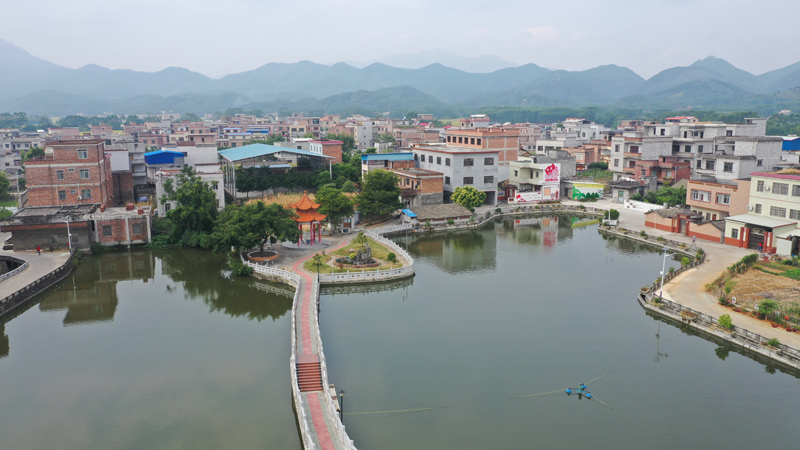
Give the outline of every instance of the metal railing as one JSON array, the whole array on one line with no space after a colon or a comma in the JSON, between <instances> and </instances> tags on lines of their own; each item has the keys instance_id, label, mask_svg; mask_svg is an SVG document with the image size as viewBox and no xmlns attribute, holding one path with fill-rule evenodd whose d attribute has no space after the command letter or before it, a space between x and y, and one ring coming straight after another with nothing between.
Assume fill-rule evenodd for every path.
<instances>
[{"instance_id":1,"label":"metal railing","mask_svg":"<svg viewBox=\"0 0 800 450\"><path fill-rule=\"evenodd\" d=\"M28 262L24 260L8 256L4 256L3 259L10 259L16 262L21 262L22 264L18 267L0 276L0 282L12 277L25 270L28 266Z\"/></svg>"},{"instance_id":2,"label":"metal railing","mask_svg":"<svg viewBox=\"0 0 800 450\"><path fill-rule=\"evenodd\" d=\"M42 277L0 300L0 318L24 303L32 297L48 288L68 275L71 271L73 267L73 260L78 250L72 250L66 261L59 267Z\"/></svg>"}]
</instances>

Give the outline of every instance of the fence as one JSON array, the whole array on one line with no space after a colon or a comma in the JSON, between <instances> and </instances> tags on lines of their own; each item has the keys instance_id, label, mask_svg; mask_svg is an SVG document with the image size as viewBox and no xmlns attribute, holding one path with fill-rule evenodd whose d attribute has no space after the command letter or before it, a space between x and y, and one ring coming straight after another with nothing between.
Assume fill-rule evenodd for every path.
<instances>
[{"instance_id":1,"label":"fence","mask_svg":"<svg viewBox=\"0 0 800 450\"><path fill-rule=\"evenodd\" d=\"M17 262L23 262L20 266L15 269L8 272L0 276L0 282L1 282L25 270L28 266L28 262L23 260L7 256L3 256L3 259L10 260Z\"/></svg>"},{"instance_id":2,"label":"fence","mask_svg":"<svg viewBox=\"0 0 800 450\"><path fill-rule=\"evenodd\" d=\"M296 287L291 313L291 347L290 366L292 393L304 448L308 450L318 450L318 445L314 443L312 436L314 432L310 424L310 418L306 415L304 406L306 402L299 388L296 366L297 354L297 310L302 301L302 295L305 289L310 288L314 290L313 297L316 301L319 297L319 284L312 281L311 286L306 285L299 274L286 270L253 263L242 257L242 261L258 273L280 279L287 283ZM316 340L323 388L323 400L326 410L322 412L328 415L331 423L333 423L345 450L356 450L353 441L349 438L332 402L328 390L329 384L326 359L324 354L317 313L316 305L310 305L310 321L314 331L313 335ZM315 391L306 395L318 395Z\"/></svg>"},{"instance_id":3,"label":"fence","mask_svg":"<svg viewBox=\"0 0 800 450\"><path fill-rule=\"evenodd\" d=\"M730 330L719 325L718 320L714 317L665 299L659 299L652 288L638 295L640 304L647 309L665 316L681 321L694 328L716 336L725 340L793 367L800 369L800 350L791 347L781 343L775 347L767 345L769 339L751 331L734 325Z\"/></svg>"},{"instance_id":4,"label":"fence","mask_svg":"<svg viewBox=\"0 0 800 450\"><path fill-rule=\"evenodd\" d=\"M657 280L650 285L645 287L638 297L638 301L644 308L667 317L684 322L694 328L793 367L800 368L800 350L783 344L773 347L766 345L769 339L743 328L734 325L730 330L720 326L717 319L711 316L669 300L661 298L656 294L660 289L662 280ZM642 236L629 230L601 227L601 231L665 247L672 251L690 254L696 254L699 247L689 245L667 239L660 239L650 236ZM700 257L672 272L662 274L664 284L683 272L702 264L705 260L705 251Z\"/></svg>"},{"instance_id":5,"label":"fence","mask_svg":"<svg viewBox=\"0 0 800 450\"><path fill-rule=\"evenodd\" d=\"M0 318L24 303L32 297L48 288L68 275L71 271L73 267L73 260L76 254L76 250L72 250L68 259L60 266L51 272L4 298L0 299Z\"/></svg>"}]
</instances>

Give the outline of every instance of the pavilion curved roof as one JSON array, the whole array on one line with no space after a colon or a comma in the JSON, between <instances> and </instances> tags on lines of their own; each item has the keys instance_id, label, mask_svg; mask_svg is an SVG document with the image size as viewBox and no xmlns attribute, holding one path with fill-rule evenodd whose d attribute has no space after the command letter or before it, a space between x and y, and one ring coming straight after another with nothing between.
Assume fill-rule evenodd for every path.
<instances>
[{"instance_id":1,"label":"pavilion curved roof","mask_svg":"<svg viewBox=\"0 0 800 450\"><path fill-rule=\"evenodd\" d=\"M296 203L289 205L291 209L292 208L299 212L304 211L315 210L320 207L320 204L313 202L309 197L305 191L302 198Z\"/></svg>"},{"instance_id":2,"label":"pavilion curved roof","mask_svg":"<svg viewBox=\"0 0 800 450\"><path fill-rule=\"evenodd\" d=\"M311 211L307 212L298 212L295 220L297 223L301 223L320 222L326 219L327 215L318 213L316 212Z\"/></svg>"}]
</instances>

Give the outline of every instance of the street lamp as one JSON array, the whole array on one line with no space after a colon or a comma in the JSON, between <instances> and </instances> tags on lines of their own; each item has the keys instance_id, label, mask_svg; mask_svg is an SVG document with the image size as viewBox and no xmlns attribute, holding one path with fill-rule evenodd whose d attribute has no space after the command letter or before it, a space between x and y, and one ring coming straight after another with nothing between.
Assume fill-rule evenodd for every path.
<instances>
[{"instance_id":1,"label":"street lamp","mask_svg":"<svg viewBox=\"0 0 800 450\"><path fill-rule=\"evenodd\" d=\"M343 416L343 400L345 392L343 389L341 390L340 391L340 397L339 395L340 403L340 420L342 420Z\"/></svg>"},{"instance_id":2,"label":"street lamp","mask_svg":"<svg viewBox=\"0 0 800 450\"><path fill-rule=\"evenodd\" d=\"M72 250L71 238L70 225L69 218L65 219L65 221L67 225L68 238L68 242L70 253Z\"/></svg>"},{"instance_id":3,"label":"street lamp","mask_svg":"<svg viewBox=\"0 0 800 450\"><path fill-rule=\"evenodd\" d=\"M661 276L661 283L659 296L660 300L663 300L663 289L665 273L665 267L668 248L664 247L663 249L664 251L662 267Z\"/></svg>"}]
</instances>

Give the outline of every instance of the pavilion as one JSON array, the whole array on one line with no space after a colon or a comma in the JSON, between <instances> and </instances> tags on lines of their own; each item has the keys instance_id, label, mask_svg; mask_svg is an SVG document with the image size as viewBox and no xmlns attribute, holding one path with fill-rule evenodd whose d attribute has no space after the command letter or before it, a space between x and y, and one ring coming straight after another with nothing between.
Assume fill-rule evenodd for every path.
<instances>
[{"instance_id":1,"label":"pavilion","mask_svg":"<svg viewBox=\"0 0 800 450\"><path fill-rule=\"evenodd\" d=\"M303 197L296 203L289 206L295 210L296 216L295 220L301 232L300 239L298 243L299 246L303 238L303 228L305 224L308 224L310 232L310 243L312 246L316 240L321 243L321 223L327 216L316 211L321 206L314 202L308 197L307 192L304 192Z\"/></svg>"}]
</instances>

